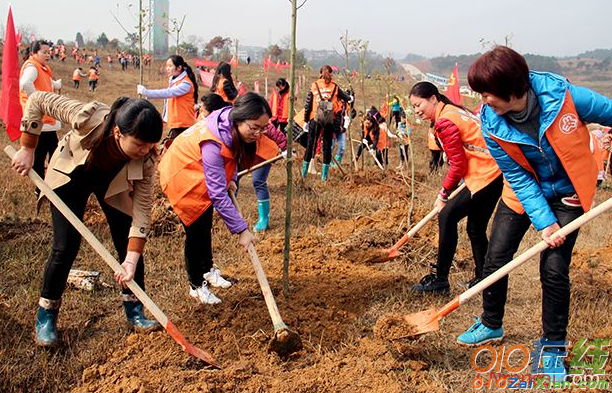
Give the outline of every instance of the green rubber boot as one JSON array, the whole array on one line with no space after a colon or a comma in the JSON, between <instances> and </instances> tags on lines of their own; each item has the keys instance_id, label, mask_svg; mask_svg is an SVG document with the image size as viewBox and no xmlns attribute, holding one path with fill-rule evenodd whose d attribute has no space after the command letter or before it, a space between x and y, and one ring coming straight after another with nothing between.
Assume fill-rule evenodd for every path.
<instances>
[{"instance_id":1,"label":"green rubber boot","mask_svg":"<svg viewBox=\"0 0 612 393\"><path fill-rule=\"evenodd\" d=\"M330 164L323 164L322 167L321 175L321 179L322 181L326 181L328 179L329 165Z\"/></svg>"},{"instance_id":2,"label":"green rubber boot","mask_svg":"<svg viewBox=\"0 0 612 393\"><path fill-rule=\"evenodd\" d=\"M35 327L36 333L36 344L40 346L49 347L55 347L58 343L57 322L57 318L61 301L62 300L51 300L43 298L40 298Z\"/></svg>"},{"instance_id":3,"label":"green rubber boot","mask_svg":"<svg viewBox=\"0 0 612 393\"><path fill-rule=\"evenodd\" d=\"M303 179L305 179L307 175L308 171L308 169L310 162L308 161L303 161L301 171L301 175Z\"/></svg>"},{"instance_id":4,"label":"green rubber boot","mask_svg":"<svg viewBox=\"0 0 612 393\"><path fill-rule=\"evenodd\" d=\"M144 314L143 309L143 304L133 295L122 295L123 300L123 304L127 319L127 322L130 328L138 332L149 332L161 329L161 325L156 321L147 319Z\"/></svg>"},{"instance_id":5,"label":"green rubber boot","mask_svg":"<svg viewBox=\"0 0 612 393\"><path fill-rule=\"evenodd\" d=\"M262 232L269 228L269 223L270 203L270 199L262 201L258 201L258 213L259 217L257 222L253 229L254 232Z\"/></svg>"}]
</instances>

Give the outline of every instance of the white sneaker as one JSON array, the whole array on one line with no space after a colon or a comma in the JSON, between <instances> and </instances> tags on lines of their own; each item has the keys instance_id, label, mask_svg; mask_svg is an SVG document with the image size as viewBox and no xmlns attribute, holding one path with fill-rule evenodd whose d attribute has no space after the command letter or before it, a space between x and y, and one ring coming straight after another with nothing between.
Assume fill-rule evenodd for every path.
<instances>
[{"instance_id":1,"label":"white sneaker","mask_svg":"<svg viewBox=\"0 0 612 393\"><path fill-rule=\"evenodd\" d=\"M190 289L189 295L194 298L198 300L202 304L206 304L213 305L221 303L221 299L220 299L208 289L208 286L206 282L204 282L201 287L194 289Z\"/></svg>"},{"instance_id":2,"label":"white sneaker","mask_svg":"<svg viewBox=\"0 0 612 393\"><path fill-rule=\"evenodd\" d=\"M209 272L204 274L204 278L211 286L215 287L219 287L225 289L231 287L232 283L221 276L220 270L216 268L212 268Z\"/></svg>"}]
</instances>

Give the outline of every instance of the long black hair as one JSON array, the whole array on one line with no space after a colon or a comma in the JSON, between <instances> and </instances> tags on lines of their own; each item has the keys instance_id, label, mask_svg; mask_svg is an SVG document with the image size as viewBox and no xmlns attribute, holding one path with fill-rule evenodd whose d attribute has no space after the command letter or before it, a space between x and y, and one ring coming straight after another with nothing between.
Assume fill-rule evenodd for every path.
<instances>
[{"instance_id":1,"label":"long black hair","mask_svg":"<svg viewBox=\"0 0 612 393\"><path fill-rule=\"evenodd\" d=\"M423 81L415 84L410 91L409 96L414 96L425 99L429 99L430 97L435 96L437 100L442 102L445 104L449 104L467 111L471 113L468 109L461 105L453 102L448 97L443 94L439 92L438 88L431 82Z\"/></svg>"},{"instance_id":2,"label":"long black hair","mask_svg":"<svg viewBox=\"0 0 612 393\"><path fill-rule=\"evenodd\" d=\"M115 126L118 126L120 131L124 135L130 135L135 138L148 143L156 143L160 141L162 135L163 123L161 116L155 107L148 100L130 98L123 96L117 99L112 105L109 113L106 118L103 133L104 137L110 137Z\"/></svg>"},{"instance_id":3,"label":"long black hair","mask_svg":"<svg viewBox=\"0 0 612 393\"><path fill-rule=\"evenodd\" d=\"M212 83L210 90L212 92L216 92L218 81L222 75L231 85L232 90L236 90L231 73L231 65L225 62L220 62L217 67Z\"/></svg>"},{"instance_id":4,"label":"long black hair","mask_svg":"<svg viewBox=\"0 0 612 393\"><path fill-rule=\"evenodd\" d=\"M232 132L232 152L242 168L249 168L253 161L258 143L247 143L243 141L237 129L238 125L248 120L255 120L264 115L271 117L272 113L269 105L266 99L258 94L253 92L248 92L236 100L233 107L230 112L229 119L233 123Z\"/></svg>"},{"instance_id":5,"label":"long black hair","mask_svg":"<svg viewBox=\"0 0 612 393\"><path fill-rule=\"evenodd\" d=\"M171 60L175 67L182 67L183 70L185 70L194 87L194 103L196 103L198 99L198 85L197 80L193 71L189 65L185 61L182 56L176 55L172 55L167 58Z\"/></svg>"}]
</instances>

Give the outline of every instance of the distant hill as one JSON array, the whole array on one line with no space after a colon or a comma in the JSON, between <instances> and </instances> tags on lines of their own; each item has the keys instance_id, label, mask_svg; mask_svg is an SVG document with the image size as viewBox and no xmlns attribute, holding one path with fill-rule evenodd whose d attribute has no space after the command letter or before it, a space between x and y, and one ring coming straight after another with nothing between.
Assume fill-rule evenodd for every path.
<instances>
[{"instance_id":1,"label":"distant hill","mask_svg":"<svg viewBox=\"0 0 612 393\"><path fill-rule=\"evenodd\" d=\"M586 51L575 56L578 58L594 58L600 60L604 60L610 58L612 58L612 49L594 49L596 50Z\"/></svg>"}]
</instances>

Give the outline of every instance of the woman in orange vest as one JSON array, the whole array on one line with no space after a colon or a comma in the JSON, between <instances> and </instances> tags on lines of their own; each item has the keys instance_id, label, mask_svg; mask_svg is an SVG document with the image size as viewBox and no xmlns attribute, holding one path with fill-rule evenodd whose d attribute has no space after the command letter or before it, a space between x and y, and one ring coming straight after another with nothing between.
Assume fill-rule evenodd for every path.
<instances>
[{"instance_id":1,"label":"woman in orange vest","mask_svg":"<svg viewBox=\"0 0 612 393\"><path fill-rule=\"evenodd\" d=\"M99 78L99 74L98 70L95 66L91 66L88 72L88 77L89 91L95 92Z\"/></svg>"},{"instance_id":2,"label":"woman in orange vest","mask_svg":"<svg viewBox=\"0 0 612 393\"><path fill-rule=\"evenodd\" d=\"M217 67L213 79L210 91L219 95L224 99L222 100L232 103L234 102L238 95L238 90L234 84L231 68L231 64L224 62L220 62Z\"/></svg>"},{"instance_id":3,"label":"woman in orange vest","mask_svg":"<svg viewBox=\"0 0 612 393\"><path fill-rule=\"evenodd\" d=\"M107 220L114 246L127 275L115 274L116 279L121 283L133 279L144 290L144 249L150 225L156 158L155 146L161 138L163 124L160 115L150 101L120 97L110 107L100 102L83 103L53 93L40 91L32 94L27 101L21 125L20 149L14 156L12 166L22 176L26 176L32 166L32 156L42 134L41 125L44 115L50 115L74 127L61 140L50 162L45 181L79 219L83 219L89 197L94 194ZM80 248L81 236L59 210L51 205L53 240L51 252L45 266L36 322L36 344L43 346L54 346L58 344L57 319L69 272ZM124 287L121 293L128 324L138 331L148 331L161 328L158 323L145 317L142 304L128 288Z\"/></svg>"},{"instance_id":4,"label":"woman in orange vest","mask_svg":"<svg viewBox=\"0 0 612 393\"><path fill-rule=\"evenodd\" d=\"M273 125L284 133L286 132L285 129L288 123L289 101L290 84L283 78L279 78L275 83L275 87L270 97L269 102L272 112L272 116L271 120Z\"/></svg>"},{"instance_id":5,"label":"woman in orange vest","mask_svg":"<svg viewBox=\"0 0 612 393\"><path fill-rule=\"evenodd\" d=\"M565 354L570 301L570 285L569 270L573 248L578 235L578 230L567 236L557 236L555 232L590 209L595 195L597 178L597 165L592 155L589 132L584 122L594 122L608 126L612 125L612 100L590 90L572 85L564 77L551 73L530 71L525 58L511 48L499 46L477 59L469 69L468 80L471 88L482 95L484 105L481 111L482 129L488 148L516 196L516 203L512 204L503 199L497 210L491 231L491 239L484 269L485 277L511 260L531 223L550 247L540 254L540 279L542 286L542 322L543 336L536 348L541 354L543 368L537 374L547 374L551 380L563 381L566 372L562 358ZM481 318L458 338L459 342L472 345L503 339L503 320L508 280L506 275L483 292L483 313Z\"/></svg>"},{"instance_id":6,"label":"woman in orange vest","mask_svg":"<svg viewBox=\"0 0 612 393\"><path fill-rule=\"evenodd\" d=\"M381 129L376 117L372 112L368 111L362 125L362 142L359 146L356 155L356 159L359 159L364 149L369 149L370 154L374 154L379 163L383 164L383 150L386 145L385 133Z\"/></svg>"},{"instance_id":7,"label":"woman in orange vest","mask_svg":"<svg viewBox=\"0 0 612 393\"><path fill-rule=\"evenodd\" d=\"M428 131L428 149L430 150L431 156L429 164L430 173L437 172L443 165L444 161L443 154L442 150L438 144L433 129L429 128Z\"/></svg>"},{"instance_id":8,"label":"woman in orange vest","mask_svg":"<svg viewBox=\"0 0 612 393\"><path fill-rule=\"evenodd\" d=\"M409 95L416 114L423 120L434 122L434 132L448 158L449 170L443 182L442 187L434 204L439 213L438 221L439 231L438 254L434 272L425 276L413 289L418 292L439 293L448 293L450 289L448 277L453 258L455 254L458 240L458 222L467 216L467 233L471 243L473 257L475 262L475 277L466 284L473 287L481 278L488 246L487 225L501 194L503 183L500 169L487 150L478 119L468 111L454 104L430 82L419 82L413 86ZM453 200L447 200L451 193L459 184L463 178L466 186Z\"/></svg>"},{"instance_id":9,"label":"woman in orange vest","mask_svg":"<svg viewBox=\"0 0 612 393\"><path fill-rule=\"evenodd\" d=\"M314 155L320 130L323 134L323 164L321 172L321 178L324 182L328 177L328 173L332 155L332 141L335 130L339 130L342 119L341 112L342 108L339 101L351 102L351 98L343 91L339 87L336 83L332 81L332 68L328 65L324 65L320 70L319 79L312 84L310 90L307 95L304 107L304 129L308 134L308 143L305 154L301 172L302 178L305 178L307 173L310 162ZM321 113L320 103L329 103L330 111L333 117L324 120L318 117L316 113Z\"/></svg>"},{"instance_id":10,"label":"woman in orange vest","mask_svg":"<svg viewBox=\"0 0 612 393\"><path fill-rule=\"evenodd\" d=\"M52 71L48 64L50 57L50 44L42 40L34 41L28 51L28 56L21 69L19 84L21 105L24 110L28 97L32 94L37 91L55 92L61 89L61 79L56 81L53 78ZM50 116L44 116L43 121L42 133L39 138L34 155L33 169L40 177L44 178L45 172L45 165L47 158L51 158L58 144L57 131L61 129L61 122ZM37 196L40 192L36 189Z\"/></svg>"},{"instance_id":11,"label":"woman in orange vest","mask_svg":"<svg viewBox=\"0 0 612 393\"><path fill-rule=\"evenodd\" d=\"M267 100L255 93L249 92L239 98L233 107L229 106L213 112L204 120L200 121L177 137L162 157L159 166L161 188L166 195L175 212L182 222L186 232L185 245L185 263L191 287L189 295L203 304L217 304L222 301L209 290L208 286L227 288L232 284L221 276L219 269L213 268L212 240L211 236L213 209L217 211L232 234L239 234L238 243L247 250L249 245L255 243L255 237L249 230L247 224L231 201L228 192L235 193L237 176L236 169L239 165L246 168L251 167L256 154L257 142L266 131L271 113Z\"/></svg>"},{"instance_id":12,"label":"woman in orange vest","mask_svg":"<svg viewBox=\"0 0 612 393\"><path fill-rule=\"evenodd\" d=\"M89 75L84 73L83 73L81 67L77 67L73 72L72 78L73 82L73 86L75 89L79 89L80 85L81 78Z\"/></svg>"},{"instance_id":13,"label":"woman in orange vest","mask_svg":"<svg viewBox=\"0 0 612 393\"><path fill-rule=\"evenodd\" d=\"M196 78L191 68L180 55L172 55L167 59L165 69L169 79L167 89L148 89L142 85L137 85L137 93L149 98L158 99L165 99L164 104L164 108L162 116L169 129L168 135L164 142L164 146L168 147L177 136L195 123L196 118L195 111L195 104L198 98L198 86Z\"/></svg>"}]
</instances>

